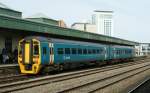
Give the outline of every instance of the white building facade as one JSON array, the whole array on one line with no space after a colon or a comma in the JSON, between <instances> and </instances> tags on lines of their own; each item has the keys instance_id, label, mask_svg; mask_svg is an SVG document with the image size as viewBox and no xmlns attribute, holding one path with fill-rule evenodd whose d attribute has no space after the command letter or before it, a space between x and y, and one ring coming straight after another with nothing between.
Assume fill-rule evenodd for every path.
<instances>
[{"instance_id":1,"label":"white building facade","mask_svg":"<svg viewBox=\"0 0 150 93\"><path fill-rule=\"evenodd\" d=\"M140 43L140 44L135 46L135 48L136 50L135 49L136 55L137 56L149 56L150 54L150 43Z\"/></svg>"},{"instance_id":2,"label":"white building facade","mask_svg":"<svg viewBox=\"0 0 150 93\"><path fill-rule=\"evenodd\" d=\"M113 11L94 11L94 14L92 16L92 24L95 24L96 26L96 33L105 35L109 36L113 36Z\"/></svg>"}]
</instances>

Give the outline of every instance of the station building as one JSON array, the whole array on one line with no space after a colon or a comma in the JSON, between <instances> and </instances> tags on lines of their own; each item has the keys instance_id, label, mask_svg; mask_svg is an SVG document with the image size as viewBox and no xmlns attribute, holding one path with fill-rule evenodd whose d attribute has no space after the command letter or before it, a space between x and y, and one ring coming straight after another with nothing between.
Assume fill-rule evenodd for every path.
<instances>
[{"instance_id":1,"label":"station building","mask_svg":"<svg viewBox=\"0 0 150 93\"><path fill-rule=\"evenodd\" d=\"M135 46L136 51L134 52L136 52L136 56L150 56L150 43L139 43L139 44Z\"/></svg>"},{"instance_id":2,"label":"station building","mask_svg":"<svg viewBox=\"0 0 150 93\"><path fill-rule=\"evenodd\" d=\"M133 46L138 43L136 42L131 41L120 39L121 38L112 37L104 35L96 34L88 32L84 32L80 30L78 30L67 28L65 23L61 20L55 20L48 17L42 16L41 14L37 14L28 18L22 18L22 12L21 12L11 9L5 5L0 3L0 53L1 55L3 48L7 49L7 51L11 53L16 49L18 45L18 41L27 36L41 36L57 38L63 39L76 40L84 41L88 42L92 42L110 44L114 44L130 46Z\"/></svg>"},{"instance_id":3,"label":"station building","mask_svg":"<svg viewBox=\"0 0 150 93\"><path fill-rule=\"evenodd\" d=\"M22 35L21 35L12 29L10 29L0 28L0 55L2 51L2 49L6 48L9 52L12 52L16 47L17 49L17 44L19 39L22 38ZM21 19L22 15L22 13L18 11L11 9L5 5L1 3L0 4L0 15L3 16L12 17L16 18Z\"/></svg>"}]
</instances>

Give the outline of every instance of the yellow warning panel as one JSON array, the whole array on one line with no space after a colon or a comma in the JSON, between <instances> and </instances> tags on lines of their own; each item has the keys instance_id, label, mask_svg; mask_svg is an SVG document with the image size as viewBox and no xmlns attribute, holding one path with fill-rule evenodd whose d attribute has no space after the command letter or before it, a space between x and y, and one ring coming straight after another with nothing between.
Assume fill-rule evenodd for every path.
<instances>
[{"instance_id":1,"label":"yellow warning panel","mask_svg":"<svg viewBox=\"0 0 150 93\"><path fill-rule=\"evenodd\" d=\"M28 64L29 64L29 60L30 52L30 45L31 44L27 43L25 45L25 63Z\"/></svg>"}]
</instances>

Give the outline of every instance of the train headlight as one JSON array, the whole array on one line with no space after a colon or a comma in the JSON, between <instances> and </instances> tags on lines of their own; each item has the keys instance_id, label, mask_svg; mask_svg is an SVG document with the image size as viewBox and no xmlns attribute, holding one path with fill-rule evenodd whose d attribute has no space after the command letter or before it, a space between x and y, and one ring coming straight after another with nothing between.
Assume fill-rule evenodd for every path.
<instances>
[{"instance_id":1,"label":"train headlight","mask_svg":"<svg viewBox=\"0 0 150 93\"><path fill-rule=\"evenodd\" d=\"M38 62L38 58L33 58L33 63L37 64Z\"/></svg>"}]
</instances>

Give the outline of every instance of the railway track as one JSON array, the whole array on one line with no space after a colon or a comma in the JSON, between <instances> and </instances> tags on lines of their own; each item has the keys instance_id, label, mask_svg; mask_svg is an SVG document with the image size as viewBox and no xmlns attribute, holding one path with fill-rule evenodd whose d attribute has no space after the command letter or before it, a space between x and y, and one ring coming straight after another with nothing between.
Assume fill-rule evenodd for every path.
<instances>
[{"instance_id":1,"label":"railway track","mask_svg":"<svg viewBox=\"0 0 150 93\"><path fill-rule=\"evenodd\" d=\"M10 74L10 75L4 75L4 76L0 76L0 84L12 83L12 82L22 81L22 80L29 80L29 79L37 78L37 77L44 77L44 76L40 76L39 74L38 76L34 76L32 75L32 76L29 75L27 76L27 75L23 75L23 74L20 75L20 74ZM121 66L122 64L118 64L118 67L119 65ZM100 69L103 69L103 67L101 68ZM94 70L97 70L97 69L94 69ZM133 64L135 64L134 62ZM132 61L131 64L132 64ZM144 60L143 60L144 61ZM125 64L125 63L124 63ZM105 67L104 67L105 68ZM99 68L98 68L99 69ZM46 75L45 76L46 76Z\"/></svg>"},{"instance_id":2,"label":"railway track","mask_svg":"<svg viewBox=\"0 0 150 93\"><path fill-rule=\"evenodd\" d=\"M150 80L150 77L147 78L145 80L139 83L137 86L132 89L128 91L128 93L136 93L137 92L140 93L140 91L138 89L139 89L140 87L144 87L146 89L145 87L147 87L148 88L148 86L145 86L145 83L147 83ZM143 92L141 92L141 93L143 93L143 92L145 93L144 91L146 90L140 89L140 90L142 90ZM147 93L149 92L147 91ZM137 90L138 90L138 91Z\"/></svg>"},{"instance_id":3,"label":"railway track","mask_svg":"<svg viewBox=\"0 0 150 93\"><path fill-rule=\"evenodd\" d=\"M2 64L0 66L0 76L12 74L13 73L14 74L19 73L19 66L16 64L4 64L6 65Z\"/></svg>"},{"instance_id":4,"label":"railway track","mask_svg":"<svg viewBox=\"0 0 150 93\"><path fill-rule=\"evenodd\" d=\"M25 80L31 79L36 77L34 76L28 76L20 74L16 75L9 75L1 77L0 78L0 84L4 84L14 82Z\"/></svg>"},{"instance_id":5,"label":"railway track","mask_svg":"<svg viewBox=\"0 0 150 93\"><path fill-rule=\"evenodd\" d=\"M133 65L145 63L144 61L146 60L142 60L139 62L132 62L121 64L120 64L109 66L98 68L85 70L83 71L79 71L67 73L59 74L60 75L47 76L43 77L30 80L21 81L19 82L15 82L8 84L4 84L0 85L0 90L1 88L0 92L9 92L16 91L24 89L26 89L34 87L41 85L45 85L51 83L61 82L62 81L69 80L77 78L84 77L89 75L96 74L108 71L117 69L130 66L134 66ZM61 92L65 91L64 92L69 90L64 90Z\"/></svg>"},{"instance_id":6,"label":"railway track","mask_svg":"<svg viewBox=\"0 0 150 93\"><path fill-rule=\"evenodd\" d=\"M149 67L150 65L147 65L146 66L133 69L126 72L121 73L108 77L101 79L100 79L90 82L83 84L70 88L69 88L65 90L60 91L57 93L82 93L83 90L85 93L93 93L97 92L97 93L101 91L103 89L114 84L123 80L131 77L138 74L150 69L150 67ZM105 82L107 83L104 83Z\"/></svg>"}]
</instances>

